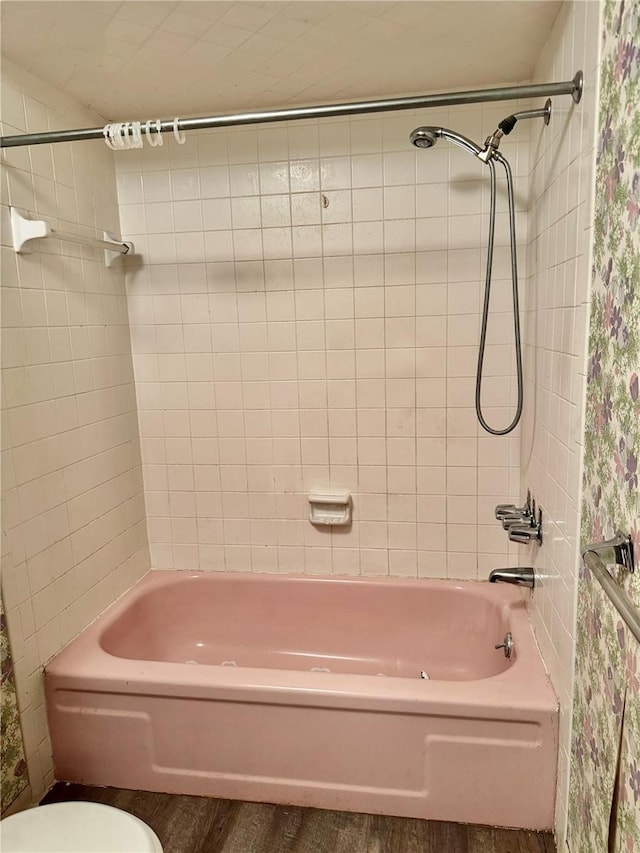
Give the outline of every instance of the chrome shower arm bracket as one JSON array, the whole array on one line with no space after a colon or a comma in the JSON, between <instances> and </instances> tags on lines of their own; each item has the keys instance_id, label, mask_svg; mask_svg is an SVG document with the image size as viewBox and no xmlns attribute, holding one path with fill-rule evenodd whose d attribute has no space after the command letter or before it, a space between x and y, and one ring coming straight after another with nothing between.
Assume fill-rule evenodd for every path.
<instances>
[{"instance_id":1,"label":"chrome shower arm bracket","mask_svg":"<svg viewBox=\"0 0 640 853\"><path fill-rule=\"evenodd\" d=\"M477 155L480 160L485 163L496 157L501 140L503 136L509 135L519 120L538 118L544 118L545 127L549 125L551 116L552 106L551 98L547 100L543 108L519 112L511 115L500 122L498 127L491 135L486 138L484 149Z\"/></svg>"},{"instance_id":2,"label":"chrome shower arm bracket","mask_svg":"<svg viewBox=\"0 0 640 853\"><path fill-rule=\"evenodd\" d=\"M513 117L517 120L536 118L543 118L545 126L549 125L551 119L552 109L552 102L550 98L548 98L543 108L535 110L531 110L514 113Z\"/></svg>"}]
</instances>

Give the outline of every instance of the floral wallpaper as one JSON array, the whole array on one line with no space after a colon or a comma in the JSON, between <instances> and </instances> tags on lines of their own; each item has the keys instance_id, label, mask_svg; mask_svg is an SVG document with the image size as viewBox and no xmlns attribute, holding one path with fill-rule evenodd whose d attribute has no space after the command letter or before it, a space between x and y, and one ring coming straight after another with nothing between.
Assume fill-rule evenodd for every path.
<instances>
[{"instance_id":1,"label":"floral wallpaper","mask_svg":"<svg viewBox=\"0 0 640 853\"><path fill-rule=\"evenodd\" d=\"M0 639L1 685L0 719L1 729L0 779L1 783L0 797L1 808L3 812L16 798L28 783L18 711L11 656L4 612L4 605L0 595Z\"/></svg>"},{"instance_id":2,"label":"floral wallpaper","mask_svg":"<svg viewBox=\"0 0 640 853\"><path fill-rule=\"evenodd\" d=\"M623 853L639 853L640 842L640 647L611 604L607 596L585 567L582 575L579 593L572 754L568 832L568 845L572 853L603 853L608 850Z\"/></svg>"},{"instance_id":3,"label":"floral wallpaper","mask_svg":"<svg viewBox=\"0 0 640 853\"><path fill-rule=\"evenodd\" d=\"M638 478L638 461L640 454L640 98L640 0L605 2L600 91L600 130L597 153L595 214L585 440L582 527L582 542L602 540L613 534L617 526L626 526L640 552L640 524ZM640 574L622 579L636 603L640 606Z\"/></svg>"},{"instance_id":4,"label":"floral wallpaper","mask_svg":"<svg viewBox=\"0 0 640 853\"><path fill-rule=\"evenodd\" d=\"M638 488L640 440L640 0L608 0L604 3L600 84L599 138L597 143L594 236L586 415L581 545L611 537L618 527L632 534L636 555L640 559L640 492ZM588 570L583 565L579 584L568 844L571 853L638 853L640 849L640 647ZM617 580L640 608L640 569L634 575L620 570Z\"/></svg>"},{"instance_id":5,"label":"floral wallpaper","mask_svg":"<svg viewBox=\"0 0 640 853\"><path fill-rule=\"evenodd\" d=\"M640 849L640 645L627 630L624 636L624 656L626 695L619 763L619 794L615 827L615 853L637 853Z\"/></svg>"}]
</instances>

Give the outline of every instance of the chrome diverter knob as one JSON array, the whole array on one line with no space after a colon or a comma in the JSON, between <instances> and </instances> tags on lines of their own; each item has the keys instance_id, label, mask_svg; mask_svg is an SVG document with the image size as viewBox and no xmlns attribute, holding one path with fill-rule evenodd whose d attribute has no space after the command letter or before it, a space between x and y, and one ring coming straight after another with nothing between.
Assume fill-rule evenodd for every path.
<instances>
[{"instance_id":1,"label":"chrome diverter knob","mask_svg":"<svg viewBox=\"0 0 640 853\"><path fill-rule=\"evenodd\" d=\"M515 512L502 516L501 521L503 529L508 530L512 525L516 524L520 524L529 523L530 516L521 513Z\"/></svg>"}]
</instances>

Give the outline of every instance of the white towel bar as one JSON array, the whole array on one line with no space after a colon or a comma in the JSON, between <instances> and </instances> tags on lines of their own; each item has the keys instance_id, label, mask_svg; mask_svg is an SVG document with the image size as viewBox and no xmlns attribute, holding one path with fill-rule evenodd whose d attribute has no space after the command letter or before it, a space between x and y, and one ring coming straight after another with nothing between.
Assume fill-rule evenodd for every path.
<instances>
[{"instance_id":1,"label":"white towel bar","mask_svg":"<svg viewBox=\"0 0 640 853\"><path fill-rule=\"evenodd\" d=\"M120 242L107 232L103 232L103 239L65 232L53 228L46 220L38 219L30 219L24 216L17 208L11 207L11 224L14 249L16 253L25 253L27 244L34 239L53 238L95 248L103 249L105 253L105 262L107 266L111 266L116 258L121 255L132 254L134 250L133 242Z\"/></svg>"}]
</instances>

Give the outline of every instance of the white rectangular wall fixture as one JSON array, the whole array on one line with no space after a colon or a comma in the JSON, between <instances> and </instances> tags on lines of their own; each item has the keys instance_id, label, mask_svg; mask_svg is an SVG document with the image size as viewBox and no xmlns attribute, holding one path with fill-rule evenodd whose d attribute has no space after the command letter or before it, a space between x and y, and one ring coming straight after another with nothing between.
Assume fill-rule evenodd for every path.
<instances>
[{"instance_id":1,"label":"white rectangular wall fixture","mask_svg":"<svg viewBox=\"0 0 640 853\"><path fill-rule=\"evenodd\" d=\"M317 525L345 526L351 523L351 514L352 506L351 495L347 493L333 494L321 494L315 493L308 496L310 507L309 519L312 524Z\"/></svg>"}]
</instances>

